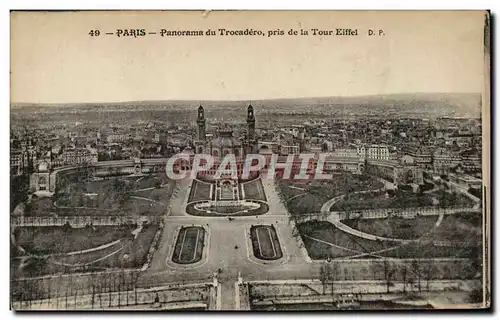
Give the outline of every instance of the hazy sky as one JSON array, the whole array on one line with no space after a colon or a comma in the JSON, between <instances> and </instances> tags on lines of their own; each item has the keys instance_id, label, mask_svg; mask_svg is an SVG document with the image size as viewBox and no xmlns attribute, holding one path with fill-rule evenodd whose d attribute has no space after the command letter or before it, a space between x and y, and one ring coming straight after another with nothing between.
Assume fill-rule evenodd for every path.
<instances>
[{"instance_id":1,"label":"hazy sky","mask_svg":"<svg viewBox=\"0 0 500 320\"><path fill-rule=\"evenodd\" d=\"M359 95L416 92L482 92L484 87L483 30L484 16L482 12L325 12L214 12L204 15L200 12L173 12L13 13L11 21L11 97L13 102L36 102L47 103L185 99L202 100L249 100L253 99ZM145 28L147 32L163 29L174 30L239 29L251 28L263 30L266 36L161 37L157 34L139 38L103 34L121 28ZM333 30L337 28L357 28L359 36L286 36L291 28ZM384 30L385 36L367 37L368 28ZM285 32L285 36L267 37L267 30L280 29ZM101 31L101 37L90 37L88 32L97 29Z\"/></svg>"}]
</instances>

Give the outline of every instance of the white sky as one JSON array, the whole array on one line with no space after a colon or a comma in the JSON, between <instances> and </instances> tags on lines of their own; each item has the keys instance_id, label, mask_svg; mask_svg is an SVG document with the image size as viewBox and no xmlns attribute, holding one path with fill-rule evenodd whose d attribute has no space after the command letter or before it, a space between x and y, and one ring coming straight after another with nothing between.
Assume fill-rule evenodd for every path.
<instances>
[{"instance_id":1,"label":"white sky","mask_svg":"<svg viewBox=\"0 0 500 320\"><path fill-rule=\"evenodd\" d=\"M72 102L101 102L184 99L193 100L250 100L254 99L360 95L417 92L482 92L484 88L483 27L483 12L323 12L212 12L204 17L201 12L180 13L125 12L63 13L13 13L11 23L11 102L67 103ZM306 36L256 37L190 37L162 38L158 35L141 38L120 38L102 35L98 38L88 36L89 29L100 29L101 33L114 31L118 28L144 28L148 31L158 31L162 28L175 30L219 28L236 29L250 28L266 30L312 29L358 28L359 36L331 37ZM366 35L369 29L383 29L386 35L382 37L370 37Z\"/></svg>"}]
</instances>

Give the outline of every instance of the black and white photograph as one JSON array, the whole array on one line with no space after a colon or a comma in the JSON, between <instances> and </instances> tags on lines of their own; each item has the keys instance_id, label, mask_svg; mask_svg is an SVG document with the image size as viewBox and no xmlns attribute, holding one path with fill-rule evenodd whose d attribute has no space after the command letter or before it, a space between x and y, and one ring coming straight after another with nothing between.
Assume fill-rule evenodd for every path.
<instances>
[{"instance_id":1,"label":"black and white photograph","mask_svg":"<svg viewBox=\"0 0 500 320\"><path fill-rule=\"evenodd\" d=\"M490 16L488 11L21 11L11 11L10 69L10 309L16 311L319 311L485 309L490 307L491 278L490 237Z\"/></svg>"}]
</instances>

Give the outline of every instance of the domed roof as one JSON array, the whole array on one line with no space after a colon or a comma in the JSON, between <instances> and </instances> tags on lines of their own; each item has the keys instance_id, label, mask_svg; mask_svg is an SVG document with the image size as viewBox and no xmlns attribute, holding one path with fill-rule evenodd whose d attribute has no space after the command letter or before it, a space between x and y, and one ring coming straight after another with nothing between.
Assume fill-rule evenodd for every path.
<instances>
[{"instance_id":1,"label":"domed roof","mask_svg":"<svg viewBox=\"0 0 500 320\"><path fill-rule=\"evenodd\" d=\"M272 149L268 148L270 147L264 146L260 148L259 153L259 154L264 155L269 155L273 154L273 153Z\"/></svg>"},{"instance_id":2,"label":"domed roof","mask_svg":"<svg viewBox=\"0 0 500 320\"><path fill-rule=\"evenodd\" d=\"M48 163L45 161L41 161L39 164L38 171L40 172L44 172L48 171Z\"/></svg>"},{"instance_id":3,"label":"domed roof","mask_svg":"<svg viewBox=\"0 0 500 320\"><path fill-rule=\"evenodd\" d=\"M228 147L226 148L238 147L241 145L239 141L233 137L230 137L221 136L214 138L212 141L212 146L215 147L219 148L223 148Z\"/></svg>"},{"instance_id":4,"label":"domed roof","mask_svg":"<svg viewBox=\"0 0 500 320\"><path fill-rule=\"evenodd\" d=\"M181 153L181 154L194 155L194 152L192 148L188 146L189 147L184 148Z\"/></svg>"},{"instance_id":5,"label":"domed roof","mask_svg":"<svg viewBox=\"0 0 500 320\"><path fill-rule=\"evenodd\" d=\"M226 147L228 148L237 147L241 145L240 141L234 137L233 136L233 132L230 130L223 130L225 131L220 131L218 132L218 136L213 139L212 140L212 145L213 147L222 148Z\"/></svg>"}]
</instances>

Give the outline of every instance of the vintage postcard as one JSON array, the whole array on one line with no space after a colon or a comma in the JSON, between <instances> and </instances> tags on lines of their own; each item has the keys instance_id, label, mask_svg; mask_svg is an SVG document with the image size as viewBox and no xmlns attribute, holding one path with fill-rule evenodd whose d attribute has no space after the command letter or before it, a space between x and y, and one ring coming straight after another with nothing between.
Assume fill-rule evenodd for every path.
<instances>
[{"instance_id":1,"label":"vintage postcard","mask_svg":"<svg viewBox=\"0 0 500 320\"><path fill-rule=\"evenodd\" d=\"M161 310L236 311L482 309L490 308L490 15L484 11L12 11L11 22L10 189L10 300L11 310Z\"/></svg>"}]
</instances>

